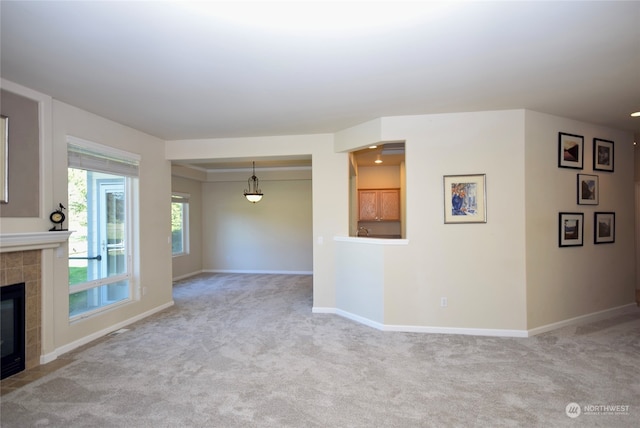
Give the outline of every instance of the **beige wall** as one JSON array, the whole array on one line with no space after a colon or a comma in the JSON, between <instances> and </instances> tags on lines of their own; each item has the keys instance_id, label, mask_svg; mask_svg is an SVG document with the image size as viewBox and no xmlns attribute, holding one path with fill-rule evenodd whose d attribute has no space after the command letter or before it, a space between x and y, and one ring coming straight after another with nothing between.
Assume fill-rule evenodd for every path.
<instances>
[{"instance_id":1,"label":"beige wall","mask_svg":"<svg viewBox=\"0 0 640 428\"><path fill-rule=\"evenodd\" d=\"M406 145L406 231L407 245L389 245L384 248L384 325L424 327L444 327L517 330L526 328L525 307L524 229L524 195L521 190L524 186L524 112L508 111L383 118L378 140L369 142L404 140ZM443 175L486 173L487 187L488 223L484 224L443 224ZM338 272L336 288L342 288L349 275ZM440 307L441 297L447 297L448 307ZM362 140L355 136L358 146L362 146ZM365 290L369 285L363 281L360 285Z\"/></svg>"},{"instance_id":2,"label":"beige wall","mask_svg":"<svg viewBox=\"0 0 640 428\"><path fill-rule=\"evenodd\" d=\"M341 153L335 153L333 146L333 135L325 134L303 135L245 138L234 138L172 141L166 142L166 158L173 161L200 159L253 158L276 156L290 156L311 155L313 165L311 175L312 203L312 267L314 279L313 302L314 308L335 308L335 249L332 237L338 235L346 236L348 230L348 155ZM226 189L224 185L211 185L212 189ZM237 194L237 189L234 185L233 190L228 189L229 194ZM263 187L265 198L269 197L265 183ZM261 182L267 176L260 176ZM240 191L244 189L245 180Z\"/></svg>"},{"instance_id":3,"label":"beige wall","mask_svg":"<svg viewBox=\"0 0 640 428\"><path fill-rule=\"evenodd\" d=\"M165 159L163 142L158 139L60 102L54 101L49 96L2 79L2 88L37 102L38 112L39 172L39 211L35 217L4 217L1 222L3 234L44 232L50 228L49 213L61 202L67 204L67 136L72 136L96 143L139 154L142 159L140 167L139 190L134 198L137 202L137 215L142 220L135 241L134 301L70 324L68 314L68 287L67 244L56 250L42 251L42 362L53 360L58 355L172 304L171 265L162 261L170 261L170 202L171 182L170 163Z\"/></svg>"},{"instance_id":4,"label":"beige wall","mask_svg":"<svg viewBox=\"0 0 640 428\"><path fill-rule=\"evenodd\" d=\"M2 233L40 231L48 229L48 207L67 200L66 151L67 135L142 155L138 199L140 230L136 242L136 288L141 297L132 303L70 325L68 319L68 285L66 257L47 258L43 268L44 281L55 287L43 296L43 351L52 355L68 350L117 326L171 304L170 226L171 160L311 155L313 164L310 181L298 178L294 180L267 179L262 185L266 200L252 207L239 196L245 182L208 179L202 186L202 233L212 245L203 248L202 269L250 269L245 265L225 264L229 255L214 243L222 227L233 227L224 244L250 242L251 236L238 234L266 218L278 222L286 215L268 205L281 197L278 209L292 206L291 195L312 195L310 206L299 218L286 218L302 236L280 248L279 234L261 236L260 248L286 253L289 248L303 248L311 256L314 279L313 304L316 311L344 311L386 326L492 329L501 332L524 331L632 303L635 276L633 184L634 171L632 137L626 133L523 110L381 118L335 134L176 141L163 141L23 88L18 91L38 101L40 114L41 206L39 217L2 219ZM395 245L349 241L348 234L349 200L348 151L374 142L406 140L406 240ZM615 141L615 173L600 173L600 205L595 208L575 205L575 171L557 168L557 133L561 131L585 135L585 149L590 147L593 136ZM443 175L486 173L488 222L484 224L443 224ZM557 213L563 211L585 211L585 246L578 248L557 248ZM616 244L593 245L593 211L616 211ZM223 208L236 213L214 227L205 226L209 215L222 217ZM299 260L293 265L277 266L279 270L307 270L308 261ZM234 249L233 260L253 250L250 245ZM257 270L270 270L279 262L275 257L268 266L255 264ZM174 179L174 186L197 187L194 183ZM584 173L590 173L591 159L587 149ZM439 305L442 296L449 300L446 309ZM197 260L184 271L197 268Z\"/></svg>"},{"instance_id":5,"label":"beige wall","mask_svg":"<svg viewBox=\"0 0 640 428\"><path fill-rule=\"evenodd\" d=\"M527 324L530 329L572 318L629 304L634 302L635 277L634 158L633 138L631 134L553 116L526 111L526 211L527 309ZM558 131L584 136L584 168L580 170L557 167ZM584 246L558 248L558 218L559 212L584 212ZM616 212L615 244L594 245L594 215L596 211ZM593 137L614 141L614 172L594 171L592 167ZM594 174L599 176L599 206L577 205L577 173Z\"/></svg>"},{"instance_id":6,"label":"beige wall","mask_svg":"<svg viewBox=\"0 0 640 428\"><path fill-rule=\"evenodd\" d=\"M56 258L53 265L55 287L52 301L47 309L54 323L52 348L44 349L45 353L60 352L74 347L92 337L102 335L115 326L172 304L171 269L170 218L171 173L170 164L164 157L163 142L156 138L60 102L53 101L53 170L52 179L54 200L67 204L67 171L66 152L67 136L72 136L96 143L138 154L142 158L139 169L139 190L135 196L139 218L139 229L134 239L134 292L139 296L130 303L70 324L68 316L68 275L67 260L65 256Z\"/></svg>"},{"instance_id":7,"label":"beige wall","mask_svg":"<svg viewBox=\"0 0 640 428\"><path fill-rule=\"evenodd\" d=\"M635 169L634 167L635 187L635 215L636 219L635 224L636 232L635 237L636 241L636 245L635 249L636 253L636 301L640 306L640 277L639 273L640 261L640 215L637 213L640 213L640 147L637 145L640 144L640 134L636 134L634 137L634 161Z\"/></svg>"},{"instance_id":8,"label":"beige wall","mask_svg":"<svg viewBox=\"0 0 640 428\"><path fill-rule=\"evenodd\" d=\"M314 311L337 312L378 326L426 331L430 328L492 334L523 335L542 326L619 307L632 302L631 290L635 280L634 239L617 234L615 245L592 245L592 218L594 210L616 210L617 230L633 230L631 200L633 177L632 153L624 154L629 135L523 110L380 118L330 136L296 136L167 142L167 157L174 160L239 157L251 152L258 156L313 153L313 237ZM372 241L354 243L347 235L349 212L348 152L375 142L406 141L406 161L402 172L406 178L406 241L386 244ZM575 172L557 169L557 133L561 131L585 134L588 148L594 135L616 141L616 172L601 174L601 206L586 209L585 247L558 249L557 215L560 210L575 210ZM486 173L487 185L487 224L443 224L443 175ZM567 271L566 266L588 264L587 274ZM442 296L448 299L448 307L439 306ZM225 186L207 186L219 192ZM611 277L610 264L617 268Z\"/></svg>"},{"instance_id":9,"label":"beige wall","mask_svg":"<svg viewBox=\"0 0 640 428\"><path fill-rule=\"evenodd\" d=\"M202 230L203 240L203 269L207 271L230 272L312 273L312 192L311 180L280 180L268 181L261 178L260 173L256 172L260 179L260 186L265 196L259 203L251 204L244 198L243 192L247 185L246 180L202 183L203 212L205 213Z\"/></svg>"},{"instance_id":10,"label":"beige wall","mask_svg":"<svg viewBox=\"0 0 640 428\"><path fill-rule=\"evenodd\" d=\"M371 189L394 188L401 188L401 183L400 166L378 166L374 167L358 167L358 189Z\"/></svg>"},{"instance_id":11,"label":"beige wall","mask_svg":"<svg viewBox=\"0 0 640 428\"><path fill-rule=\"evenodd\" d=\"M203 267L202 252L203 247L202 242L203 231L202 224L203 213L202 204L202 181L173 175L172 178L172 191L189 194L189 219L188 223L189 239L189 250L188 254L172 257L172 271L173 279L183 278L201 272Z\"/></svg>"}]
</instances>

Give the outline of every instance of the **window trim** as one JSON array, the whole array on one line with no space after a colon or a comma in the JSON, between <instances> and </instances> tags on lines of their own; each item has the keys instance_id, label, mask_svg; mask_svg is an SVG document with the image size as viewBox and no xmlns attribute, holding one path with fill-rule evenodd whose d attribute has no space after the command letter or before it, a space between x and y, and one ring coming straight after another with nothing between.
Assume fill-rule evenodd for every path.
<instances>
[{"instance_id":1,"label":"window trim","mask_svg":"<svg viewBox=\"0 0 640 428\"><path fill-rule=\"evenodd\" d=\"M187 193L179 192L171 192L171 203L179 203L183 205L182 214L182 251L180 252L172 253L172 257L178 257L188 255L190 254L189 223L189 204L191 195Z\"/></svg>"},{"instance_id":2,"label":"window trim","mask_svg":"<svg viewBox=\"0 0 640 428\"><path fill-rule=\"evenodd\" d=\"M136 282L134 259L135 238L134 231L138 229L139 223L137 212L137 202L134 195L138 190L138 172L141 156L137 154L128 152L67 135L67 157L69 161L69 153L74 152L95 159L99 162L104 161L103 167L91 168L89 166L76 163L77 157L72 162L68 162L67 170L70 168L107 173L125 178L125 184L126 202L125 207L127 223L125 244L127 253L126 261L127 269L125 274L114 275L78 284L68 285L68 296L80 292L101 287L118 282L127 281L129 290L127 298L73 315L69 314L69 322L75 322L113 309L133 302L140 299L139 287ZM111 171L110 165L115 166Z\"/></svg>"}]
</instances>

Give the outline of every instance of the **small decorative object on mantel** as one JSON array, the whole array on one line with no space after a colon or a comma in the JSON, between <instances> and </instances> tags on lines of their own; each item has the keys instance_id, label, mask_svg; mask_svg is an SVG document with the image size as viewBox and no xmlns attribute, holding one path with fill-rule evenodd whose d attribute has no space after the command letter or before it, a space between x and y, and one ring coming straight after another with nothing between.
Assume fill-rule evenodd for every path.
<instances>
[{"instance_id":1,"label":"small decorative object on mantel","mask_svg":"<svg viewBox=\"0 0 640 428\"><path fill-rule=\"evenodd\" d=\"M61 202L59 208L53 211L50 215L50 221L55 224L49 231L67 231L63 227L63 222L65 221L66 217L63 211L65 208Z\"/></svg>"}]
</instances>

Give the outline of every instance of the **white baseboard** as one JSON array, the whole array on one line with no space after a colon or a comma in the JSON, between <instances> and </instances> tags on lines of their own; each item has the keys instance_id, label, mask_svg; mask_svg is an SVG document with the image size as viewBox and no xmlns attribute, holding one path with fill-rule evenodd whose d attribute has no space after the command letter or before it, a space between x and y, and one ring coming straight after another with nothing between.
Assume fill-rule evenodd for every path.
<instances>
[{"instance_id":1,"label":"white baseboard","mask_svg":"<svg viewBox=\"0 0 640 428\"><path fill-rule=\"evenodd\" d=\"M205 272L202 270L200 270L198 271L182 275L172 278L172 280L173 282L188 278L199 274Z\"/></svg>"},{"instance_id":2,"label":"white baseboard","mask_svg":"<svg viewBox=\"0 0 640 428\"><path fill-rule=\"evenodd\" d=\"M312 275L314 271L293 271L271 270L236 270L214 269L209 270L204 270L201 272L214 273L227 273L250 274L272 274L305 275Z\"/></svg>"},{"instance_id":3,"label":"white baseboard","mask_svg":"<svg viewBox=\"0 0 640 428\"><path fill-rule=\"evenodd\" d=\"M442 334L453 334L464 335L485 336L512 337L526 337L527 333L525 330L490 329L468 328L446 327L421 326L405 325L391 325L380 323L336 308L335 312L336 314L360 323L382 331L397 332L423 333Z\"/></svg>"},{"instance_id":4,"label":"white baseboard","mask_svg":"<svg viewBox=\"0 0 640 428\"><path fill-rule=\"evenodd\" d=\"M340 309L336 309L335 313L340 316L357 322L364 325L374 328L378 330L385 331L385 325L381 323L356 314L351 313Z\"/></svg>"},{"instance_id":5,"label":"white baseboard","mask_svg":"<svg viewBox=\"0 0 640 428\"><path fill-rule=\"evenodd\" d=\"M386 325L383 330L386 331L423 333L446 334L466 335L477 336L508 337L519 337L517 338L527 337L527 330L501 329L493 329L471 328L447 327L412 326L394 325Z\"/></svg>"},{"instance_id":6,"label":"white baseboard","mask_svg":"<svg viewBox=\"0 0 640 428\"><path fill-rule=\"evenodd\" d=\"M99 331L67 344L55 349L52 353L45 354L40 357L40 364L46 364L57 359L58 356L71 351L106 335L145 318L170 307L174 305L174 301L172 299L171 301L145 312L121 322L117 323Z\"/></svg>"},{"instance_id":7,"label":"white baseboard","mask_svg":"<svg viewBox=\"0 0 640 428\"><path fill-rule=\"evenodd\" d=\"M564 327L572 325L576 325L599 321L608 318L619 315L640 311L635 303L631 303L629 304L592 313L553 323L527 330L528 336L533 336Z\"/></svg>"},{"instance_id":8,"label":"white baseboard","mask_svg":"<svg viewBox=\"0 0 640 428\"><path fill-rule=\"evenodd\" d=\"M336 314L336 310L335 308L327 307L312 307L312 313L334 314Z\"/></svg>"},{"instance_id":9,"label":"white baseboard","mask_svg":"<svg viewBox=\"0 0 640 428\"><path fill-rule=\"evenodd\" d=\"M387 325L337 308L317 307L312 308L313 313L335 314L382 331L397 332L469 335L478 336L512 337L524 338L529 337L568 326L594 322L615 316L640 311L636 304L630 304L593 313L565 320L528 330L500 329L467 328L449 327L416 326L410 325Z\"/></svg>"}]
</instances>

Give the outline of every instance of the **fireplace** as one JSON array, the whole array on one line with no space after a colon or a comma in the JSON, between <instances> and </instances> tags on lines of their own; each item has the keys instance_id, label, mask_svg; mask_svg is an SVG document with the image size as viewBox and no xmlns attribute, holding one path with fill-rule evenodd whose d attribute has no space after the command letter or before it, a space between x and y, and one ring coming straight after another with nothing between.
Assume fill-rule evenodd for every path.
<instances>
[{"instance_id":1,"label":"fireplace","mask_svg":"<svg viewBox=\"0 0 640 428\"><path fill-rule=\"evenodd\" d=\"M26 370L34 368L44 362L48 362L55 358L51 344L48 349L44 349L44 338L53 338L53 322L43 323L44 316L52 311L52 307L43 307L47 295L51 296L53 288L52 269L54 258L54 252L62 244L66 242L71 232L67 231L39 232L0 233L0 288L5 288L14 284L24 283L25 293L25 322L24 326L25 348L24 362Z\"/></svg>"},{"instance_id":2,"label":"fireplace","mask_svg":"<svg viewBox=\"0 0 640 428\"><path fill-rule=\"evenodd\" d=\"M2 287L0 287L0 339L1 361L1 373L0 380L25 370L25 283L20 283Z\"/></svg>"},{"instance_id":3,"label":"fireplace","mask_svg":"<svg viewBox=\"0 0 640 428\"><path fill-rule=\"evenodd\" d=\"M15 284L24 284L24 315L25 319L24 328L25 351L24 360L26 370L36 367L40 364L41 350L41 335L42 329L41 316L42 312L41 307L42 296L41 285L41 250L29 250L25 251L6 252L0 253L0 291L5 295L5 289ZM2 362L4 370L4 358ZM2 356L4 357L4 347ZM2 322L4 327L4 318Z\"/></svg>"}]
</instances>

